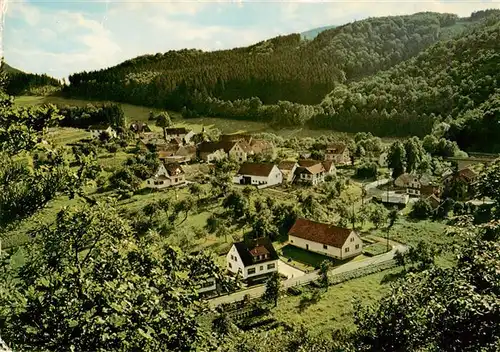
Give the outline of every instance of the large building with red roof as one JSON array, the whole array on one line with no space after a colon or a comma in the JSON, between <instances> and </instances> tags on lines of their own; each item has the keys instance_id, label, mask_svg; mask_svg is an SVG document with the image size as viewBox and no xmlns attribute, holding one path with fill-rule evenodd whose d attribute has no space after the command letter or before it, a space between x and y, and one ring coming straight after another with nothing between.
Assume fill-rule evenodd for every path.
<instances>
[{"instance_id":1,"label":"large building with red roof","mask_svg":"<svg viewBox=\"0 0 500 352\"><path fill-rule=\"evenodd\" d=\"M298 218L288 233L289 239L289 243L294 246L313 252L341 260L353 257L362 253L363 247L363 243L356 231L349 229L309 220L302 218Z\"/></svg>"}]
</instances>

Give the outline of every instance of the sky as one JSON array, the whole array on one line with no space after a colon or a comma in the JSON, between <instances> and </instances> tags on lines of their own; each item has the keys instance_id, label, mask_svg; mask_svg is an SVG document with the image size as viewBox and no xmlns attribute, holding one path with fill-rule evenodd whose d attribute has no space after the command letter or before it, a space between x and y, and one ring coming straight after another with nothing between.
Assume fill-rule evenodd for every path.
<instances>
[{"instance_id":1,"label":"sky","mask_svg":"<svg viewBox=\"0 0 500 352\"><path fill-rule=\"evenodd\" d=\"M84 0L0 0L2 11L2 34L1 49L7 63L26 72L45 73L58 78L66 77L72 73L99 69L115 65L125 60L141 55L185 48L195 48L205 50L217 50L249 45L279 35L301 32L326 25L339 25L369 17L410 14L423 11L446 12L468 17L472 11L491 8L500 8L500 0L478 1L425 0L421 1L357 1L297 0L293 1L237 0L190 1L186 0L110 0L106 1Z\"/></svg>"}]
</instances>

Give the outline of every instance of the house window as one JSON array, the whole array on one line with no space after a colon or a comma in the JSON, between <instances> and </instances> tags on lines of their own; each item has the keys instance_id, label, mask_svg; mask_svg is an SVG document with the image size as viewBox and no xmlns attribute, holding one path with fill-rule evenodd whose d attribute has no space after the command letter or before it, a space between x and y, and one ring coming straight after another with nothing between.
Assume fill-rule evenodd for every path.
<instances>
[{"instance_id":1,"label":"house window","mask_svg":"<svg viewBox=\"0 0 500 352\"><path fill-rule=\"evenodd\" d=\"M232 268L232 264L230 263L228 263L228 267L231 268Z\"/></svg>"},{"instance_id":2,"label":"house window","mask_svg":"<svg viewBox=\"0 0 500 352\"><path fill-rule=\"evenodd\" d=\"M350 248L348 247L344 249L346 250L345 251L346 253L350 251Z\"/></svg>"},{"instance_id":3,"label":"house window","mask_svg":"<svg viewBox=\"0 0 500 352\"><path fill-rule=\"evenodd\" d=\"M268 270L276 268L275 267L275 263L271 263L273 264L268 264L267 267Z\"/></svg>"},{"instance_id":4,"label":"house window","mask_svg":"<svg viewBox=\"0 0 500 352\"><path fill-rule=\"evenodd\" d=\"M175 182L177 183L178 182L178 178L175 178Z\"/></svg>"},{"instance_id":5,"label":"house window","mask_svg":"<svg viewBox=\"0 0 500 352\"><path fill-rule=\"evenodd\" d=\"M152 182L149 180L148 179L147 184L150 184Z\"/></svg>"},{"instance_id":6,"label":"house window","mask_svg":"<svg viewBox=\"0 0 500 352\"><path fill-rule=\"evenodd\" d=\"M355 249L359 249L359 244L356 244L355 247Z\"/></svg>"},{"instance_id":7,"label":"house window","mask_svg":"<svg viewBox=\"0 0 500 352\"><path fill-rule=\"evenodd\" d=\"M328 246L327 245L323 245L323 249L328 249Z\"/></svg>"},{"instance_id":8,"label":"house window","mask_svg":"<svg viewBox=\"0 0 500 352\"><path fill-rule=\"evenodd\" d=\"M262 271L264 270L264 266L260 266L259 270Z\"/></svg>"},{"instance_id":9,"label":"house window","mask_svg":"<svg viewBox=\"0 0 500 352\"><path fill-rule=\"evenodd\" d=\"M352 238L351 237L350 242L354 242L354 238Z\"/></svg>"},{"instance_id":10,"label":"house window","mask_svg":"<svg viewBox=\"0 0 500 352\"><path fill-rule=\"evenodd\" d=\"M290 240L291 243L293 243L293 240Z\"/></svg>"},{"instance_id":11,"label":"house window","mask_svg":"<svg viewBox=\"0 0 500 352\"><path fill-rule=\"evenodd\" d=\"M250 270L249 268L247 272L248 274L249 275L255 274L256 270L255 268L250 268Z\"/></svg>"}]
</instances>

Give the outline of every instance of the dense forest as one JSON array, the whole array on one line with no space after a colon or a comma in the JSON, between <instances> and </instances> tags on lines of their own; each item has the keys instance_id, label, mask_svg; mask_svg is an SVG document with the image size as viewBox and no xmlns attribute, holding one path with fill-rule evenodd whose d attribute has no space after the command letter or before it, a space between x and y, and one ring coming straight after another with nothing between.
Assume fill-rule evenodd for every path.
<instances>
[{"instance_id":1,"label":"dense forest","mask_svg":"<svg viewBox=\"0 0 500 352\"><path fill-rule=\"evenodd\" d=\"M84 97L113 100L178 110L184 106L189 107L193 95L197 91L204 95L223 100L233 100L258 97L263 104L274 104L281 100L305 104L316 104L340 82L347 82L367 76L392 66L414 56L440 39L451 36L473 22L469 20L459 22L457 15L432 13L420 13L410 16L372 18L323 31L313 41L303 41L299 34L278 37L243 48L211 52L192 50L170 51L164 54L148 55L129 60L115 67L94 72L84 72L70 76L70 93Z\"/></svg>"},{"instance_id":2,"label":"dense forest","mask_svg":"<svg viewBox=\"0 0 500 352\"><path fill-rule=\"evenodd\" d=\"M84 72L70 76L70 85L64 90L68 95L94 99L119 101L182 111L185 118L205 115L225 118L261 120L279 126L297 126L309 124L313 127L352 132L364 131L383 136L427 135L438 123L452 124L448 137L454 139L464 148L491 151L499 148L467 141L468 136L481 135L480 130L489 130L490 125L479 116L481 107L498 88L500 19L498 10L477 11L467 18L459 18L452 14L420 13L409 16L371 18L323 31L313 40L303 41L298 34L274 38L245 48L212 52L193 50L171 51L167 53L138 57L111 68L93 72ZM471 118L471 109L476 111L476 118Z\"/></svg>"},{"instance_id":3,"label":"dense forest","mask_svg":"<svg viewBox=\"0 0 500 352\"><path fill-rule=\"evenodd\" d=\"M5 90L9 95L44 95L51 94L61 89L62 85L60 81L45 74L38 74L26 73L9 65L2 60L1 67L2 65L2 70L8 74L8 79L6 83Z\"/></svg>"}]
</instances>

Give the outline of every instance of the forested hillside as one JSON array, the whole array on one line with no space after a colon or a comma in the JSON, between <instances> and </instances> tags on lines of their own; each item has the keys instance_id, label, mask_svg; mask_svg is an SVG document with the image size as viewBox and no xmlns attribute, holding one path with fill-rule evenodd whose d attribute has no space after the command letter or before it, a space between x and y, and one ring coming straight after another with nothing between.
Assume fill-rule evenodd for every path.
<instances>
[{"instance_id":1,"label":"forested hillside","mask_svg":"<svg viewBox=\"0 0 500 352\"><path fill-rule=\"evenodd\" d=\"M2 60L1 67L8 75L8 80L5 87L6 93L13 95L44 95L53 93L61 89L62 85L61 82L56 79L45 74L40 75L38 74L33 74L24 72L9 65Z\"/></svg>"},{"instance_id":2,"label":"forested hillside","mask_svg":"<svg viewBox=\"0 0 500 352\"><path fill-rule=\"evenodd\" d=\"M71 95L96 99L112 100L179 110L183 107L191 108L193 95L198 92L204 96L233 101L239 99L257 97L265 104L274 104L281 100L305 104L317 104L340 82L350 82L391 67L412 57L442 38L451 36L474 21L470 20L460 21L455 14L420 13L408 16L372 18L323 31L313 41L302 41L299 34L278 37L244 48L212 52L193 50L171 51L167 53L138 57L111 68L94 72L84 72L70 76L70 87L68 91Z\"/></svg>"},{"instance_id":3,"label":"forested hillside","mask_svg":"<svg viewBox=\"0 0 500 352\"><path fill-rule=\"evenodd\" d=\"M500 16L491 16L480 25L469 29L465 35L455 39L437 43L417 56L387 71L346 85L340 84L320 103L325 113L314 117L315 126L339 129L345 131L369 131L391 135L403 133L421 135L429 132L435 122L446 119L451 122L458 118L468 119L468 111L479 107L493 95L500 87L499 73L500 69ZM481 143L480 138L468 143ZM458 139L459 133L455 130L454 134ZM460 141L465 143L464 137L460 137Z\"/></svg>"}]
</instances>

